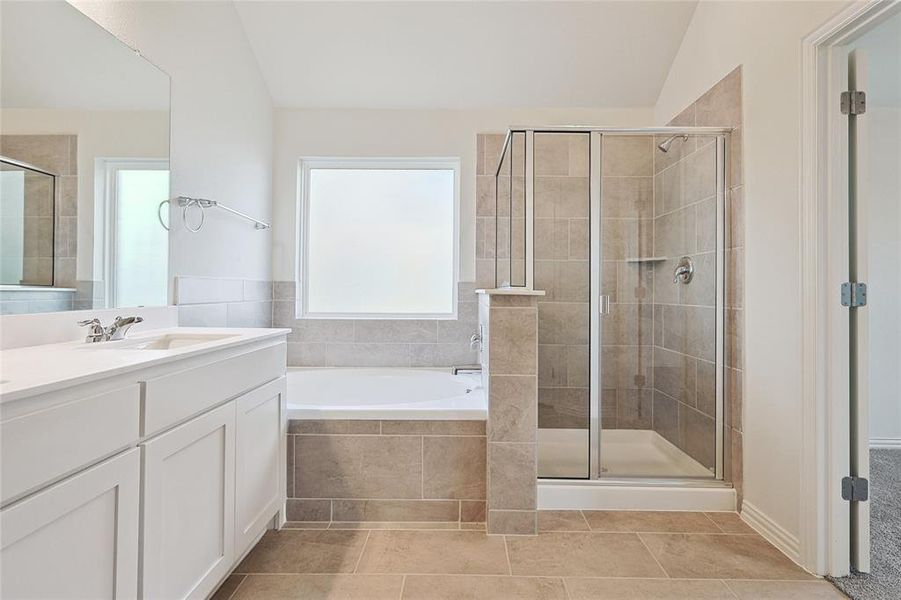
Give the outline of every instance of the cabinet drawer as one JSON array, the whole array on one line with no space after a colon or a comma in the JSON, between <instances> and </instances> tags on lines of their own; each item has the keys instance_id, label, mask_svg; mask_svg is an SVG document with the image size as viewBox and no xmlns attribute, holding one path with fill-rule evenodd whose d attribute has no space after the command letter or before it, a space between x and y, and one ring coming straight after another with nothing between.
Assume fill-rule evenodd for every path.
<instances>
[{"instance_id":1,"label":"cabinet drawer","mask_svg":"<svg viewBox=\"0 0 901 600\"><path fill-rule=\"evenodd\" d=\"M143 436L150 436L226 400L230 399L283 375L286 369L286 343L280 343L212 363L144 381L144 403Z\"/></svg>"},{"instance_id":2,"label":"cabinet drawer","mask_svg":"<svg viewBox=\"0 0 901 600\"><path fill-rule=\"evenodd\" d=\"M128 386L97 395L79 399L5 421L0 426L0 459L3 502L32 490L46 483L111 454L137 441L140 434L140 385L133 384Z\"/></svg>"}]
</instances>

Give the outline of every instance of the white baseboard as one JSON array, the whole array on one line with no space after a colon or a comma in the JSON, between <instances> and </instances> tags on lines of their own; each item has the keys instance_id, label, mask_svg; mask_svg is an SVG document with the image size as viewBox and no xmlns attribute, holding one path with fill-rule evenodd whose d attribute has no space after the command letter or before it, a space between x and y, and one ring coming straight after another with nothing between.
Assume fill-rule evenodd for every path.
<instances>
[{"instance_id":1,"label":"white baseboard","mask_svg":"<svg viewBox=\"0 0 901 600\"><path fill-rule=\"evenodd\" d=\"M769 517L750 502L744 499L740 517L763 537L781 551L794 562L801 565L800 554L800 540Z\"/></svg>"},{"instance_id":2,"label":"white baseboard","mask_svg":"<svg viewBox=\"0 0 901 600\"><path fill-rule=\"evenodd\" d=\"M870 448L901 448L901 438L870 438Z\"/></svg>"}]
</instances>

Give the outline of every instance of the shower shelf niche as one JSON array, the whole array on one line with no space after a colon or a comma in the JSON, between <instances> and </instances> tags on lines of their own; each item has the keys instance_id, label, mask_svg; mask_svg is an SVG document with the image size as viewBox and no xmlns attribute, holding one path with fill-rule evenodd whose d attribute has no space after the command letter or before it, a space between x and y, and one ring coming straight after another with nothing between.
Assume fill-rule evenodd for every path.
<instances>
[{"instance_id":1,"label":"shower shelf niche","mask_svg":"<svg viewBox=\"0 0 901 600\"><path fill-rule=\"evenodd\" d=\"M667 257L663 256L654 256L652 257L629 257L625 259L625 263L652 263L663 262L667 260Z\"/></svg>"}]
</instances>

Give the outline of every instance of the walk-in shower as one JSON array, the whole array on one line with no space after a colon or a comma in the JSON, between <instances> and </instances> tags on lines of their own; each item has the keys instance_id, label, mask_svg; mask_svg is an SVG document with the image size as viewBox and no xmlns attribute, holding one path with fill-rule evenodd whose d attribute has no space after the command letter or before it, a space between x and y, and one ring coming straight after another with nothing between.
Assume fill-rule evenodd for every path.
<instances>
[{"instance_id":1,"label":"walk-in shower","mask_svg":"<svg viewBox=\"0 0 901 600\"><path fill-rule=\"evenodd\" d=\"M729 130L703 127L636 129L577 127L518 127L508 131L496 173L496 285L544 290L538 302L538 476L548 478L636 481L640 479L723 480L724 474L723 342L725 195L728 188L726 162Z\"/></svg>"}]
</instances>

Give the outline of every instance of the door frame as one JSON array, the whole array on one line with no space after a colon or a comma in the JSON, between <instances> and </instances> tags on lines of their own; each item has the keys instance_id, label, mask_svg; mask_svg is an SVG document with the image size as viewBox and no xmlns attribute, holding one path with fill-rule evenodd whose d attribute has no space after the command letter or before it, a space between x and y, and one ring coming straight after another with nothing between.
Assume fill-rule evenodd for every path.
<instances>
[{"instance_id":1,"label":"door frame","mask_svg":"<svg viewBox=\"0 0 901 600\"><path fill-rule=\"evenodd\" d=\"M850 435L848 425L850 376L846 342L849 334L847 312L839 303L839 286L847 277L848 254L847 155L847 122L839 108L839 93L847 88L839 58L846 55L844 47L901 9L901 3L893 0L869 0L851 4L805 38L802 42L801 159L801 283L802 339L801 490L799 501L801 562L804 567L817 574L839 576L848 574L850 563L850 510L840 494L841 478L849 474Z\"/></svg>"}]
</instances>

